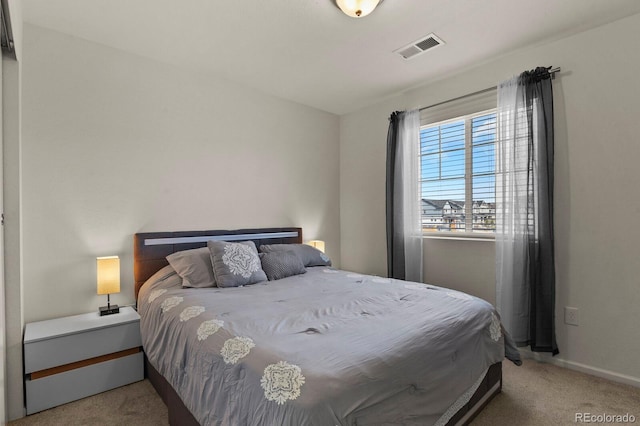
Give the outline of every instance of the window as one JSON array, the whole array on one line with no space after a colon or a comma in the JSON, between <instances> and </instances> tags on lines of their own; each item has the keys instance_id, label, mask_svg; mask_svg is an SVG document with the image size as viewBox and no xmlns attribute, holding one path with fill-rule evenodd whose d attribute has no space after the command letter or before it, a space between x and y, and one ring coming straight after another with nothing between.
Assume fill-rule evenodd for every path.
<instances>
[{"instance_id":1,"label":"window","mask_svg":"<svg viewBox=\"0 0 640 426\"><path fill-rule=\"evenodd\" d=\"M495 160L496 112L495 107L478 112L436 122L425 123L423 118L420 134L420 181L421 187L422 225L423 233L437 232L489 234L495 233Z\"/></svg>"}]
</instances>

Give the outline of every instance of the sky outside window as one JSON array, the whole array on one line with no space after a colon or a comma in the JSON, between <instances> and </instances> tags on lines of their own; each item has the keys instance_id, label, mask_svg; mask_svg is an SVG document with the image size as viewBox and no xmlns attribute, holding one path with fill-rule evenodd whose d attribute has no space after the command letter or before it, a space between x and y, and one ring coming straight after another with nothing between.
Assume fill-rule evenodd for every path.
<instances>
[{"instance_id":1,"label":"sky outside window","mask_svg":"<svg viewBox=\"0 0 640 426\"><path fill-rule=\"evenodd\" d=\"M423 211L423 226L427 221L433 230L465 231L465 192L470 191L474 206L473 218L466 221L467 226L472 221L474 231L493 231L495 227L495 155L496 115L494 111L475 116L468 116L441 123L423 127L420 132L421 154L421 198L431 202ZM473 176L466 177L466 165L469 160ZM456 212L443 211L450 207L457 208ZM466 158L468 153L472 154L470 158ZM467 133L466 126L471 127Z\"/></svg>"}]
</instances>

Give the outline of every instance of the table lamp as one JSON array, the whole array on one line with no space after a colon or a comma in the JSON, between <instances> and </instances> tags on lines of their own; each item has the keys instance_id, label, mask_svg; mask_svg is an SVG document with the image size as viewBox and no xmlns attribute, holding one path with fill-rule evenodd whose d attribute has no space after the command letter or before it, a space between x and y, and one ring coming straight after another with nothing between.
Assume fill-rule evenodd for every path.
<instances>
[{"instance_id":1,"label":"table lamp","mask_svg":"<svg viewBox=\"0 0 640 426\"><path fill-rule=\"evenodd\" d=\"M107 306L103 306L99 308L100 316L108 315L112 314L119 313L119 309L118 305L110 305L110 294L120 292L120 262L118 256L109 256L105 257L97 257L97 295L107 295Z\"/></svg>"},{"instance_id":2,"label":"table lamp","mask_svg":"<svg viewBox=\"0 0 640 426\"><path fill-rule=\"evenodd\" d=\"M324 253L325 251L325 242L321 240L312 240L308 242L308 246L309 245L319 250Z\"/></svg>"}]
</instances>

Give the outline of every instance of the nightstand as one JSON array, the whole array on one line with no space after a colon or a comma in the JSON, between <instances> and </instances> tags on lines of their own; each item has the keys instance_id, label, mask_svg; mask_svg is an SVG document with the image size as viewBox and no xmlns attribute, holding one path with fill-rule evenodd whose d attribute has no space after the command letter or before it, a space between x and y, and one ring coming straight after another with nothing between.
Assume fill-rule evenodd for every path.
<instances>
[{"instance_id":1,"label":"nightstand","mask_svg":"<svg viewBox=\"0 0 640 426\"><path fill-rule=\"evenodd\" d=\"M141 345L139 314L131 307L123 307L118 314L102 316L97 312L26 324L24 338L24 358L26 401L27 415L144 379L143 355Z\"/></svg>"}]
</instances>

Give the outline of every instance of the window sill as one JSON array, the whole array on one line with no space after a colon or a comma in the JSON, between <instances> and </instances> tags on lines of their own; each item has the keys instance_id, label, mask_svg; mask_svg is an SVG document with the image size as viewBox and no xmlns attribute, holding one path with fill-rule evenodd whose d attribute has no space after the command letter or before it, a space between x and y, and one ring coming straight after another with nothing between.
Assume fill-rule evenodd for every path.
<instances>
[{"instance_id":1,"label":"window sill","mask_svg":"<svg viewBox=\"0 0 640 426\"><path fill-rule=\"evenodd\" d=\"M423 239L444 240L472 241L495 242L495 234L482 234L460 233L447 233L441 232L436 235L427 234L423 234Z\"/></svg>"}]
</instances>

